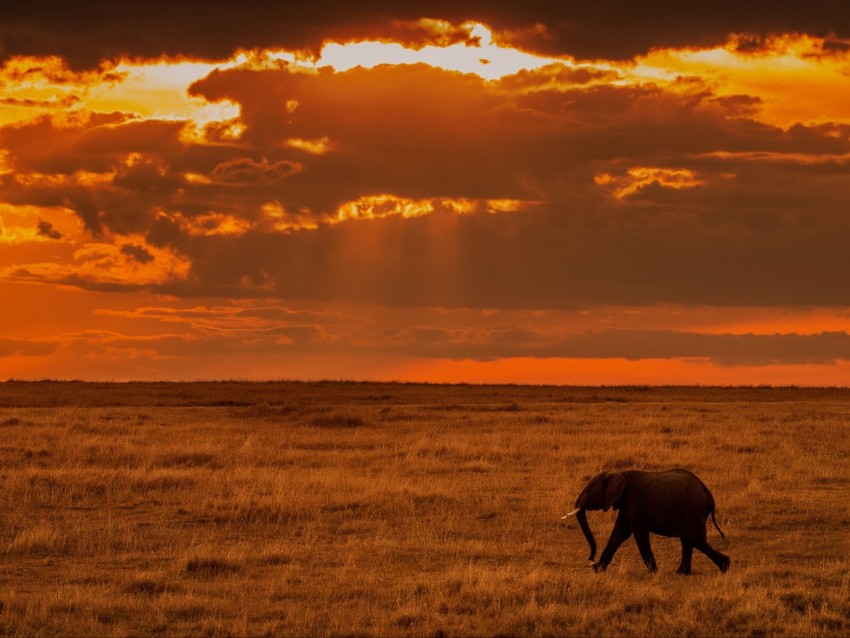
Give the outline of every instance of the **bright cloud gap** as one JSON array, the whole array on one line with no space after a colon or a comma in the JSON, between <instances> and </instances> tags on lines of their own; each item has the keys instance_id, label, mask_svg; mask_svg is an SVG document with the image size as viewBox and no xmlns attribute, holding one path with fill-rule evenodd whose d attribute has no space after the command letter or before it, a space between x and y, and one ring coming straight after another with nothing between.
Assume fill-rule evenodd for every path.
<instances>
[{"instance_id":1,"label":"bright cloud gap","mask_svg":"<svg viewBox=\"0 0 850 638\"><path fill-rule=\"evenodd\" d=\"M422 63L452 71L475 74L487 80L493 80L525 70L533 70L553 63L569 64L566 60L535 55L495 44L490 31L486 26L476 23L467 23L462 26L467 28L472 39L478 43L474 46L468 42L451 44L446 46L428 45L417 49L409 48L397 43L374 41L347 43L326 43L316 63L317 67L332 66L338 73L357 67L371 68L383 64L413 64Z\"/></svg>"}]
</instances>

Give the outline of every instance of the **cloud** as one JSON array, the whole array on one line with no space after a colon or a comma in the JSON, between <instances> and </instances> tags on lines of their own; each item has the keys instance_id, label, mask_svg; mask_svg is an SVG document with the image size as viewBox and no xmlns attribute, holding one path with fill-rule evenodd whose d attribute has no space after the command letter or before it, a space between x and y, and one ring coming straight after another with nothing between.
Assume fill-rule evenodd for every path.
<instances>
[{"instance_id":1,"label":"cloud","mask_svg":"<svg viewBox=\"0 0 850 638\"><path fill-rule=\"evenodd\" d=\"M332 310L309 309L312 304L284 305L280 302L243 300L225 305L173 307L142 307L125 311L101 311L97 314L132 320L148 333L177 335L190 340L162 350L162 355L200 356L206 346L210 351L246 352L333 353L346 357L397 356L406 358L487 361L506 359L546 359L656 361L690 361L724 367L760 367L776 365L830 365L850 360L850 335L844 330L813 332L722 332L700 329L640 326L687 324L698 312L683 317L684 309L610 309L594 313L551 311L481 311L367 306L334 305ZM705 308L706 317L731 317L729 312ZM795 313L789 313L785 321L795 322ZM623 327L615 328L598 327L613 323ZM842 325L842 317L836 316L833 324Z\"/></svg>"},{"instance_id":2,"label":"cloud","mask_svg":"<svg viewBox=\"0 0 850 638\"><path fill-rule=\"evenodd\" d=\"M522 357L543 358L596 359L618 358L635 361L650 359L669 360L676 359L707 361L719 366L763 366L772 365L833 364L840 360L850 360L850 335L843 331L814 334L717 334L667 330L626 330L614 329L566 335L548 334L544 331L515 328L489 331L479 329L451 330L440 328L417 327L407 329L395 340L394 347L412 356L481 360Z\"/></svg>"},{"instance_id":3,"label":"cloud","mask_svg":"<svg viewBox=\"0 0 850 638\"><path fill-rule=\"evenodd\" d=\"M570 335L558 340L540 338L529 340L525 334L518 339L497 339L485 344L451 343L440 349L444 355L450 351L455 358L554 357L597 359L606 358L623 358L629 360L654 359L699 359L725 366L748 366L818 364L832 364L839 360L850 360L850 335L842 331L807 335L793 334L712 334L665 330L626 330L610 329L597 332ZM436 344L432 343L419 343L418 354L422 355Z\"/></svg>"},{"instance_id":4,"label":"cloud","mask_svg":"<svg viewBox=\"0 0 850 638\"><path fill-rule=\"evenodd\" d=\"M488 308L578 308L602 304L643 305L666 303L777 306L845 303L850 272L840 237L847 237L845 160L850 154L850 128L842 123L797 124L784 128L760 122L748 109L759 102L741 94L723 100L708 82L611 83L603 73L594 81L577 83L547 67L496 82L422 65L299 73L284 65L274 69L232 68L215 71L189 88L194 99L237 103L241 132L231 140L185 138L188 122L141 118L120 113L41 118L0 128L8 171L0 175L5 199L16 206L66 206L74 210L96 242L79 236L74 264L17 261L2 271L7 278L113 289L141 287L177 296L270 297L395 305ZM292 140L328 140L322 154L291 146Z\"/></svg>"},{"instance_id":5,"label":"cloud","mask_svg":"<svg viewBox=\"0 0 850 638\"><path fill-rule=\"evenodd\" d=\"M60 240L63 237L62 233L55 229L51 223L43 220L39 220L36 227L38 234L46 237L50 239Z\"/></svg>"},{"instance_id":6,"label":"cloud","mask_svg":"<svg viewBox=\"0 0 850 638\"><path fill-rule=\"evenodd\" d=\"M671 330L636 330L614 329L574 333L505 326L491 330L479 325L447 327L422 325L382 331L361 323L326 321L327 317L294 315L285 319L257 321L237 314L203 311L162 316L158 320L175 325L179 331L130 334L115 331L93 330L60 334L46 339L0 339L0 355L47 356L57 351L79 353L86 357L130 358L151 360L188 359L202 360L213 354L328 354L344 357L395 356L422 359L489 361L508 359L546 359L656 361L688 361L724 367L759 367L781 365L833 365L850 360L850 335L843 331L802 334L706 333ZM125 316L148 322L157 318L155 313L147 311Z\"/></svg>"},{"instance_id":7,"label":"cloud","mask_svg":"<svg viewBox=\"0 0 850 638\"><path fill-rule=\"evenodd\" d=\"M18 339L0 338L0 357L6 357L18 355L31 357L46 356L52 353L58 348L59 344L50 340L30 339Z\"/></svg>"},{"instance_id":8,"label":"cloud","mask_svg":"<svg viewBox=\"0 0 850 638\"><path fill-rule=\"evenodd\" d=\"M122 56L133 57L185 56L207 59L224 59L238 49L271 48L318 51L324 39L345 40L381 36L419 45L430 42L462 41L467 37L461 29L436 28L434 20L423 22L421 18L443 19L457 25L472 19L492 25L501 38L527 49L586 58L629 58L655 47L712 45L723 41L730 32L760 34L800 32L843 39L850 37L850 10L844 0L815 0L806 4L757 1L745 3L717 0L709 10L699 5L661 0L636 4L625 0L605 3L555 3L534 0L507 5L476 0L457 1L371 2L368 7L334 0L317 0L306 10L293 11L290 7L265 0L244 3L237 12L227 3L210 3L203 8L203 28L194 28L199 18L197 5L153 0L145 5L120 6L103 3L73 6L51 0L36 0L4 7L2 16L3 56L62 54L76 67L96 67L101 60Z\"/></svg>"},{"instance_id":9,"label":"cloud","mask_svg":"<svg viewBox=\"0 0 850 638\"><path fill-rule=\"evenodd\" d=\"M249 158L240 158L218 164L208 175L213 182L244 185L248 184L271 183L279 182L302 170L302 165L293 161L281 160L270 164L266 159L255 161Z\"/></svg>"},{"instance_id":10,"label":"cloud","mask_svg":"<svg viewBox=\"0 0 850 638\"><path fill-rule=\"evenodd\" d=\"M141 264L146 264L152 262L155 258L149 251L142 246L134 244L126 244L120 247L120 253L130 257Z\"/></svg>"},{"instance_id":11,"label":"cloud","mask_svg":"<svg viewBox=\"0 0 850 638\"><path fill-rule=\"evenodd\" d=\"M45 283L72 286L95 290L134 290L165 285L169 282L186 278L189 264L186 259L166 249L145 245L135 236L129 242L120 241L116 244L110 243L88 243L73 251L72 259L62 263L51 261L23 264L12 264L0 268L0 279L16 282Z\"/></svg>"},{"instance_id":12,"label":"cloud","mask_svg":"<svg viewBox=\"0 0 850 638\"><path fill-rule=\"evenodd\" d=\"M234 356L242 354L261 355L301 352L320 349L326 339L320 327L308 325L292 325L254 334L243 332L218 332L207 330L196 332L178 333L164 332L139 335L110 330L85 330L57 335L49 344L60 354L69 354L86 359L121 360L155 363L184 360L202 361L211 356ZM4 351L0 342L0 355Z\"/></svg>"},{"instance_id":13,"label":"cloud","mask_svg":"<svg viewBox=\"0 0 850 638\"><path fill-rule=\"evenodd\" d=\"M89 117L74 117L64 122L50 116L43 116L31 121L4 127L0 130L0 144L9 149L14 149L14 165L18 170L46 174L71 175L80 171L103 173L110 171L118 160L123 160L131 153L173 153L180 148L179 134L184 123L157 120L133 121L120 114L95 114Z\"/></svg>"},{"instance_id":14,"label":"cloud","mask_svg":"<svg viewBox=\"0 0 850 638\"><path fill-rule=\"evenodd\" d=\"M305 328L338 331L343 326L347 329L362 323L362 319L336 311L303 310L267 303L247 303L243 301L226 305L206 306L196 306L181 308L152 306L119 311L104 309L97 310L96 314L105 316L132 319L145 323L158 324L162 323L187 327L193 332L199 330L217 334L231 333L237 335L263 334Z\"/></svg>"}]
</instances>

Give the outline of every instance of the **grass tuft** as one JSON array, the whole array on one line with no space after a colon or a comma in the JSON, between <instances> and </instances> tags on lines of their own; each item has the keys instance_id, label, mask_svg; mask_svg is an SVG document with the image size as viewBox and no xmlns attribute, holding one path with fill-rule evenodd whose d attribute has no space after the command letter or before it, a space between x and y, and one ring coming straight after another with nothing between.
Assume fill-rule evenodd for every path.
<instances>
[{"instance_id":1,"label":"grass tuft","mask_svg":"<svg viewBox=\"0 0 850 638\"><path fill-rule=\"evenodd\" d=\"M300 408L296 404L285 403L277 404L264 403L233 411L234 416L254 421L280 422L290 420L292 416L298 413Z\"/></svg>"},{"instance_id":2,"label":"grass tuft","mask_svg":"<svg viewBox=\"0 0 850 638\"><path fill-rule=\"evenodd\" d=\"M17 533L9 546L8 553L17 555L42 557L66 554L70 551L70 543L68 538L62 530L50 524L41 522L26 528Z\"/></svg>"},{"instance_id":3,"label":"grass tuft","mask_svg":"<svg viewBox=\"0 0 850 638\"><path fill-rule=\"evenodd\" d=\"M155 467L170 468L193 468L208 467L218 469L221 467L215 455L203 453L176 453L161 456L155 463Z\"/></svg>"},{"instance_id":4,"label":"grass tuft","mask_svg":"<svg viewBox=\"0 0 850 638\"><path fill-rule=\"evenodd\" d=\"M163 581L145 577L136 579L124 588L125 593L141 596L149 597L158 596L170 591L175 591L175 588L170 586Z\"/></svg>"},{"instance_id":5,"label":"grass tuft","mask_svg":"<svg viewBox=\"0 0 850 638\"><path fill-rule=\"evenodd\" d=\"M185 566L185 573L194 578L207 579L230 575L240 570L240 566L235 563L227 560L212 558L193 558L188 560Z\"/></svg>"},{"instance_id":6,"label":"grass tuft","mask_svg":"<svg viewBox=\"0 0 850 638\"><path fill-rule=\"evenodd\" d=\"M359 428L368 424L362 417L356 415L338 414L332 414L314 416L309 422L313 427L329 429L342 429Z\"/></svg>"}]
</instances>

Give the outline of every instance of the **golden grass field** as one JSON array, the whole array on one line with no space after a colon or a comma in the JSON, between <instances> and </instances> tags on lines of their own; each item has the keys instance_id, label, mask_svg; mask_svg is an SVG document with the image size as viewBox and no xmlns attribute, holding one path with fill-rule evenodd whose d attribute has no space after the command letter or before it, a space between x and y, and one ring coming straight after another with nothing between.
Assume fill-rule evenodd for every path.
<instances>
[{"instance_id":1,"label":"golden grass field","mask_svg":"<svg viewBox=\"0 0 850 638\"><path fill-rule=\"evenodd\" d=\"M779 388L605 388L333 383L225 383L99 384L0 382L0 635L170 636L175 635L317 635L434 636L503 635L785 636L848 635L850 625L850 390ZM651 537L660 572L647 574L633 540L625 542L606 573L594 574L587 563L587 545L576 523L560 521L589 477L603 469L665 469L678 466L694 470L712 490L726 541L710 526L708 542L733 559L730 572L724 576L701 553L694 553L694 576L676 576L679 540ZM615 513L590 512L589 520L601 549L607 539Z\"/></svg>"}]
</instances>

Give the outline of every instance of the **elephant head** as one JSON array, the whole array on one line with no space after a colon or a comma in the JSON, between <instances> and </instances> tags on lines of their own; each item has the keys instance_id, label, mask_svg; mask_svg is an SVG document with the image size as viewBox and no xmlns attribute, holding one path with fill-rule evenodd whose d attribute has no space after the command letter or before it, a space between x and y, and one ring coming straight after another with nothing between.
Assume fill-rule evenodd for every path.
<instances>
[{"instance_id":1,"label":"elephant head","mask_svg":"<svg viewBox=\"0 0 850 638\"><path fill-rule=\"evenodd\" d=\"M594 560L596 552L596 543L587 522L586 511L591 510L600 510L607 511L612 507L618 509L616 503L622 494L626 486L626 480L621 472L603 472L593 477L578 496L575 503L575 509L562 518L567 518L575 515L582 531L589 544L590 550L589 560Z\"/></svg>"}]
</instances>

